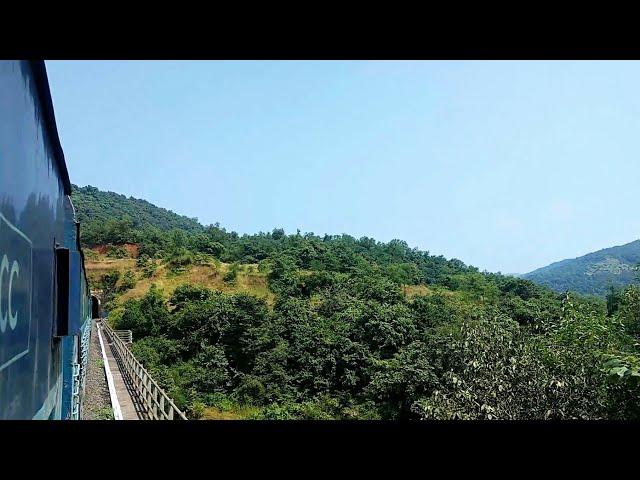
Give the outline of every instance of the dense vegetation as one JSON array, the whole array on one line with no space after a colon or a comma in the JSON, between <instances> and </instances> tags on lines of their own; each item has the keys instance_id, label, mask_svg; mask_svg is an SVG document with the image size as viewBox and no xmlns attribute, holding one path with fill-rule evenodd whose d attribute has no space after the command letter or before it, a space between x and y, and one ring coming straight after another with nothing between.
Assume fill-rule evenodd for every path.
<instances>
[{"instance_id":1,"label":"dense vegetation","mask_svg":"<svg viewBox=\"0 0 640 480\"><path fill-rule=\"evenodd\" d=\"M82 225L82 238L85 245L94 245L100 243L122 243L133 238L127 238L122 229L125 225L127 233L136 230L143 231L148 228L157 231L167 231L173 228L181 229L187 232L196 232L202 230L202 226L194 219L178 215L170 211L156 206L144 200L128 197L112 192L105 192L91 186L79 187L73 185L72 192L72 200L76 209L78 219Z\"/></svg>"},{"instance_id":2,"label":"dense vegetation","mask_svg":"<svg viewBox=\"0 0 640 480\"><path fill-rule=\"evenodd\" d=\"M611 287L618 288L623 288L631 284L638 284L638 279L636 273L636 267L640 262L640 239L636 241L620 246L605 249L573 259L569 259L557 262L529 273L521 277L549 287L558 292L570 290L584 294L596 295L604 297Z\"/></svg>"},{"instance_id":3,"label":"dense vegetation","mask_svg":"<svg viewBox=\"0 0 640 480\"><path fill-rule=\"evenodd\" d=\"M133 330L135 354L190 417L199 417L208 408L241 412L245 418L282 419L502 419L639 418L640 370L638 343L640 332L640 289L612 290L606 301L600 298L558 293L530 281L480 271L457 260L448 260L412 248L398 239L385 244L369 238L356 239L346 235L287 234L282 230L242 236L215 225L193 231L174 229L166 232L119 217L111 218L111 229L120 232L117 242L108 229L92 240L98 243L138 243L139 279L149 265L162 263L179 272L210 259L231 264L224 281L233 283L243 264L256 264L266 277L275 299L272 303L247 293L229 294L193 285L181 285L167 298L154 286L142 298L117 301L123 280L104 274L101 286L110 292L110 320L116 328Z\"/></svg>"}]
</instances>

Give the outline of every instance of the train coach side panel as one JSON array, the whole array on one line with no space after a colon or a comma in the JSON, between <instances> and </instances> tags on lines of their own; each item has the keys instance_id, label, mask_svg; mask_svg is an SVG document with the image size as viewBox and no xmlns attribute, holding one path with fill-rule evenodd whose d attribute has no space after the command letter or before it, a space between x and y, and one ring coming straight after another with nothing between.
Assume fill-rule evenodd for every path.
<instances>
[{"instance_id":1,"label":"train coach side panel","mask_svg":"<svg viewBox=\"0 0 640 480\"><path fill-rule=\"evenodd\" d=\"M61 168L46 122L45 115L31 62L0 61L0 419L37 419L60 418L62 393L61 340L53 337L55 310L54 260L56 243L64 244L65 192L66 187L61 175Z\"/></svg>"}]
</instances>

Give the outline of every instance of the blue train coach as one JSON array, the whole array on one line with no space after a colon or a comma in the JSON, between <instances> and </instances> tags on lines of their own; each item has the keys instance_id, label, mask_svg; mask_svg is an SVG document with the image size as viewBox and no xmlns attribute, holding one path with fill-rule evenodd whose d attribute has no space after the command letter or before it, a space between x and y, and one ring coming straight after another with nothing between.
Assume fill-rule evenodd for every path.
<instances>
[{"instance_id":1,"label":"blue train coach","mask_svg":"<svg viewBox=\"0 0 640 480\"><path fill-rule=\"evenodd\" d=\"M92 315L96 316L84 269L84 260L79 241L79 227L70 197L71 185L57 131L44 61L0 61L0 419L80 419Z\"/></svg>"}]
</instances>

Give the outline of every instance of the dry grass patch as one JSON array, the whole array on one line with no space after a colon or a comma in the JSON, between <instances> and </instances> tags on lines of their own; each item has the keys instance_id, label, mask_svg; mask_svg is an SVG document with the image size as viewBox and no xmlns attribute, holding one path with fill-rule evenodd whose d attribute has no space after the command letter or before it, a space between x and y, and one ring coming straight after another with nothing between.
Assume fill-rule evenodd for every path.
<instances>
[{"instance_id":1,"label":"dry grass patch","mask_svg":"<svg viewBox=\"0 0 640 480\"><path fill-rule=\"evenodd\" d=\"M258 411L258 409L254 407L246 407L238 406L240 407L235 407L231 410L223 410L213 407L206 407L201 420L242 420L247 418Z\"/></svg>"},{"instance_id":2,"label":"dry grass patch","mask_svg":"<svg viewBox=\"0 0 640 480\"><path fill-rule=\"evenodd\" d=\"M245 292L266 300L269 305L273 305L275 295L268 289L266 274L258 272L255 264L241 265L235 282L227 283L222 280L232 265L223 263L211 263L203 265L192 265L183 272L175 273L170 271L165 264L159 264L154 274L148 278L144 278L140 269L136 268L136 261L132 259L113 259L103 258L88 260L86 264L87 274L91 280L96 281L103 275L111 271L117 270L122 274L128 270L134 270L137 282L135 286L121 295L118 299L119 303L132 299L140 298L145 295L154 283L162 290L167 299L180 284L192 284L227 293L236 293Z\"/></svg>"}]
</instances>

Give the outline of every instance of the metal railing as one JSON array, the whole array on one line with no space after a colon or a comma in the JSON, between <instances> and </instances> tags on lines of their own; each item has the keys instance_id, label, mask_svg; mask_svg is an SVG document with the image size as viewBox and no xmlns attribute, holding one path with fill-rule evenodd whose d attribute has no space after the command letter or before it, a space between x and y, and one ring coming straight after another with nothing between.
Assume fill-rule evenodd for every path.
<instances>
[{"instance_id":1,"label":"metal railing","mask_svg":"<svg viewBox=\"0 0 640 480\"><path fill-rule=\"evenodd\" d=\"M132 331L130 330L114 330L114 333L126 344L132 344Z\"/></svg>"},{"instance_id":2,"label":"metal railing","mask_svg":"<svg viewBox=\"0 0 640 480\"><path fill-rule=\"evenodd\" d=\"M101 321L101 325L109 340L114 347L120 358L124 369L122 373L129 378L137 396L150 419L159 420L187 420L185 414L176 407L174 403L158 385L138 360L134 356L126 344L114 330L105 321Z\"/></svg>"}]
</instances>

